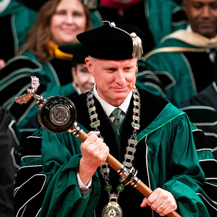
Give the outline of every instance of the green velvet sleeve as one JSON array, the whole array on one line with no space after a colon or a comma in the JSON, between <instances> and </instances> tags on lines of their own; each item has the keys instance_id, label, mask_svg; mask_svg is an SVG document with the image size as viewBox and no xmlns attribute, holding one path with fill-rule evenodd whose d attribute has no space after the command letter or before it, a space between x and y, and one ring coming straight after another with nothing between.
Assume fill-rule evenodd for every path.
<instances>
[{"instance_id":1,"label":"green velvet sleeve","mask_svg":"<svg viewBox=\"0 0 217 217\"><path fill-rule=\"evenodd\" d=\"M172 193L176 200L178 205L178 209L182 216L192 216L196 217L209 216L207 209L202 200L197 194L202 192L200 185L203 185L205 178L202 168L200 167L193 136L192 133L192 127L186 115L182 115L166 125L166 130L173 133L169 136L164 133L161 139L166 141L168 145L168 139L172 140L170 141L171 156L169 162L167 162L170 169L170 173L165 180L166 181L162 188L164 188Z\"/></svg>"},{"instance_id":2,"label":"green velvet sleeve","mask_svg":"<svg viewBox=\"0 0 217 217\"><path fill-rule=\"evenodd\" d=\"M182 114L163 125L152 133L148 135L147 139L148 157L148 163L151 189L153 190L159 187L171 192L177 201L178 209L182 216L205 216L209 217L209 215L205 205L200 197L195 192L200 191L200 186L205 182L205 177L201 167L200 167L191 129L191 125L186 115ZM163 113L164 117L167 114Z\"/></svg>"},{"instance_id":3,"label":"green velvet sleeve","mask_svg":"<svg viewBox=\"0 0 217 217\"><path fill-rule=\"evenodd\" d=\"M51 133L44 130L42 130L42 151L43 173L47 175L46 189L46 193L43 202L41 211L39 216L53 216L58 217L71 216L75 217L86 216L90 217L92 215L97 203L100 192L100 187L98 178L97 174L94 175L92 181L92 188L91 192L84 197L82 197L77 184L76 173L77 175L77 169L81 158L79 146L80 146L80 141L76 138L68 133L58 134Z\"/></svg>"}]
</instances>

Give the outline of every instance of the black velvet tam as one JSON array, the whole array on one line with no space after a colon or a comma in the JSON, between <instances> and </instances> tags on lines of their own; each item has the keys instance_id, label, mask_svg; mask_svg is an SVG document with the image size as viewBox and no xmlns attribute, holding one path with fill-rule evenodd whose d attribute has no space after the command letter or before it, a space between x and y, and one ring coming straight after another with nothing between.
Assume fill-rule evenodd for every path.
<instances>
[{"instance_id":1,"label":"black velvet tam","mask_svg":"<svg viewBox=\"0 0 217 217\"><path fill-rule=\"evenodd\" d=\"M68 44L57 47L60 48L58 49L66 53L74 55L73 56L72 61L72 65L83 64L85 63L85 59L88 55L88 52L86 47L85 47L80 43L75 43L71 44Z\"/></svg>"},{"instance_id":2,"label":"black velvet tam","mask_svg":"<svg viewBox=\"0 0 217 217\"><path fill-rule=\"evenodd\" d=\"M77 35L78 40L86 47L90 56L96 58L102 59L119 60L130 59L134 57L132 56L133 50L133 42L130 34L134 32L138 36L139 36L142 41L143 47L143 51L145 51L145 44L147 44L148 36L136 27L122 24L117 25L115 26L122 29L122 30L111 27L106 22L104 26L103 26Z\"/></svg>"}]
</instances>

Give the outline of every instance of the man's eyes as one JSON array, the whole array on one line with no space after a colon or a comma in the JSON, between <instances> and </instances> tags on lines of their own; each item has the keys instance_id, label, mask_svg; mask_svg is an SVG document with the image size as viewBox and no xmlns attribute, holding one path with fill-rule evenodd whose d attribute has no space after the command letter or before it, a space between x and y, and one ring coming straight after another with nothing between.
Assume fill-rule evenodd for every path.
<instances>
[{"instance_id":1,"label":"man's eyes","mask_svg":"<svg viewBox=\"0 0 217 217\"><path fill-rule=\"evenodd\" d=\"M213 9L217 9L217 3L213 3L213 5L212 3L210 7Z\"/></svg>"},{"instance_id":2,"label":"man's eyes","mask_svg":"<svg viewBox=\"0 0 217 217\"><path fill-rule=\"evenodd\" d=\"M113 72L118 70L115 68L108 68L104 70L108 71ZM123 71L132 71L132 67L125 67L127 68L123 68Z\"/></svg>"},{"instance_id":3,"label":"man's eyes","mask_svg":"<svg viewBox=\"0 0 217 217\"><path fill-rule=\"evenodd\" d=\"M200 9L204 7L204 4L200 3L196 3L192 6L196 9ZM209 8L213 9L217 9L217 3L213 3L209 5Z\"/></svg>"},{"instance_id":4,"label":"man's eyes","mask_svg":"<svg viewBox=\"0 0 217 217\"><path fill-rule=\"evenodd\" d=\"M117 69L113 68L109 68L105 70L109 71L115 71Z\"/></svg>"}]
</instances>

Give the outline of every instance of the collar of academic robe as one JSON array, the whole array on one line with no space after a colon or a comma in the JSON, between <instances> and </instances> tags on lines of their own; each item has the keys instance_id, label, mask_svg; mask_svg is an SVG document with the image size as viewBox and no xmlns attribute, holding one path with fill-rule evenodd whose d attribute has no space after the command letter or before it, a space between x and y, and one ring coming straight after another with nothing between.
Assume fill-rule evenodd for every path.
<instances>
[{"instance_id":1,"label":"collar of academic robe","mask_svg":"<svg viewBox=\"0 0 217 217\"><path fill-rule=\"evenodd\" d=\"M145 55L142 59L146 59L153 55L153 54L160 53L165 53L170 52L174 53L183 52L206 52L211 50L209 49L216 49L217 45L217 36L214 37L210 39L201 35L201 34L194 32L186 30L179 30L175 32L168 35L163 38L162 38L160 42L157 47Z\"/></svg>"},{"instance_id":2,"label":"collar of academic robe","mask_svg":"<svg viewBox=\"0 0 217 217\"><path fill-rule=\"evenodd\" d=\"M139 89L139 91L141 99L141 112L140 119L142 120L140 124L141 124L140 130L141 130L147 127L160 113L168 103L168 101L145 90ZM82 125L88 130L93 130L90 126L90 120L86 102L87 93L83 94L82 94L75 98L71 99L74 103L78 113L77 116L77 121ZM107 118L103 109L98 100L94 97L95 104L97 108L97 112L100 117L103 117L107 120ZM132 98L130 104L126 117L129 116L129 121L132 122L133 106L133 100ZM99 119L102 125L104 120L100 120L100 118Z\"/></svg>"}]
</instances>

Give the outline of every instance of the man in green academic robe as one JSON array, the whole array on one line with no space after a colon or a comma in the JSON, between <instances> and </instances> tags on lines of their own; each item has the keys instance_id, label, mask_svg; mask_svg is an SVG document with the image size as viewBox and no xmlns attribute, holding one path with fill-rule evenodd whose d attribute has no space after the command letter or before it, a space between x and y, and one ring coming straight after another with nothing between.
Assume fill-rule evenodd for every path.
<instances>
[{"instance_id":1,"label":"man in green academic robe","mask_svg":"<svg viewBox=\"0 0 217 217\"><path fill-rule=\"evenodd\" d=\"M179 30L163 38L159 43L154 50L147 54L144 58L146 59L145 63L148 71L154 72L163 83L167 98L171 103L180 108L185 102L195 95L203 90L213 82L216 78L217 73L216 60L217 36L216 37L217 21L217 0L185 0L183 1L189 24L186 30ZM139 75L138 80L140 80L143 75Z\"/></svg>"},{"instance_id":2,"label":"man in green academic robe","mask_svg":"<svg viewBox=\"0 0 217 217\"><path fill-rule=\"evenodd\" d=\"M216 204L206 194L200 186L205 185L205 174L200 166L195 144L205 146L203 133L196 128L188 119L185 113L179 110L167 101L144 90L139 90L134 86L136 79L137 68L136 67L137 59L142 53L142 45L141 40L145 37L143 33L133 26L120 25L116 26L114 22L104 26L78 35L78 40L89 50L89 56L85 60L89 71L94 77L96 84L92 90L73 99L74 104L77 109L77 121L80 127L86 132L90 131L86 140L82 143L74 136L66 132L58 134L52 133L41 128L28 138L22 159L21 168L18 174L15 191L14 190L16 216L53 216L58 217L71 216L75 217L106 216L121 216L121 206L124 217L136 215L141 216L165 216L170 213L176 211L183 216L211 216L211 209L216 210ZM129 170L133 165L138 171L138 177L154 191L145 199L144 196L130 185L123 187L120 183L120 176L106 164L104 163L109 153L122 163ZM213 155L208 151L201 151L201 157ZM55 127L55 123L54 112L49 117ZM56 116L63 119L63 110ZM112 206L109 202L113 202L116 206ZM55 111L54 107L50 110Z\"/></svg>"}]
</instances>

